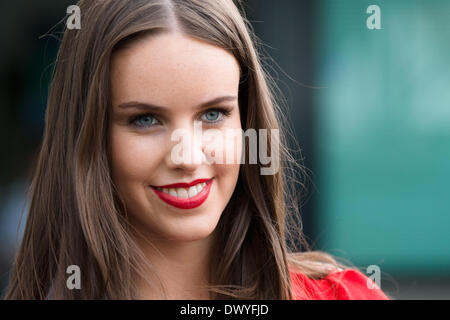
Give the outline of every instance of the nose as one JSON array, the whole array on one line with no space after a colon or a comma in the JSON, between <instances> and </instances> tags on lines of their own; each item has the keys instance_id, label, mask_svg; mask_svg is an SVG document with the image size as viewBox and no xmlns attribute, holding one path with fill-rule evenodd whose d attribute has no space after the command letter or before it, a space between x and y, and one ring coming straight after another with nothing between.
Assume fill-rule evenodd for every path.
<instances>
[{"instance_id":1,"label":"nose","mask_svg":"<svg viewBox=\"0 0 450 320\"><path fill-rule=\"evenodd\" d=\"M202 134L201 123L194 122L194 127L190 126L188 128L184 127L179 127L171 133L170 141L171 147L167 153L166 158L166 164L169 169L189 171L195 171L200 166L205 163L206 158L205 155L205 147L202 141Z\"/></svg>"}]
</instances>

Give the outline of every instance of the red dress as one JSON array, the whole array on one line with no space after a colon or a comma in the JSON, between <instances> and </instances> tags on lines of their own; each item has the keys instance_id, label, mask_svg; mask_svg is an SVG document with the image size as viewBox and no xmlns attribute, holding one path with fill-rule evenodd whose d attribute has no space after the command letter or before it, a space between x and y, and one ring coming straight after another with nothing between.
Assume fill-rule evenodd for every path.
<instances>
[{"instance_id":1,"label":"red dress","mask_svg":"<svg viewBox=\"0 0 450 320\"><path fill-rule=\"evenodd\" d=\"M316 280L309 278L303 274L291 272L292 290L293 299L296 300L389 300L382 290L370 279L358 270L352 269L348 269L342 271L332 272L322 279ZM373 286L373 289L369 289Z\"/></svg>"}]
</instances>

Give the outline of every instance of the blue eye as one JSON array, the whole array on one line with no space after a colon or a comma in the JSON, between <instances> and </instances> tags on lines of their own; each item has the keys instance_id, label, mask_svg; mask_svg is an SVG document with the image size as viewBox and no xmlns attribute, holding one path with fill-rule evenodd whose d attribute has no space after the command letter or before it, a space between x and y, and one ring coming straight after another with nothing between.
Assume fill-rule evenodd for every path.
<instances>
[{"instance_id":1,"label":"blue eye","mask_svg":"<svg viewBox=\"0 0 450 320\"><path fill-rule=\"evenodd\" d=\"M148 115L141 115L137 116L132 119L131 119L130 123L138 127L143 128L147 128L153 126L157 121L155 117L147 114Z\"/></svg>"},{"instance_id":2,"label":"blue eye","mask_svg":"<svg viewBox=\"0 0 450 320\"><path fill-rule=\"evenodd\" d=\"M221 117L221 112L216 110L210 110L212 111L207 111L204 115L206 119L206 121L210 122L214 122L218 121Z\"/></svg>"}]
</instances>

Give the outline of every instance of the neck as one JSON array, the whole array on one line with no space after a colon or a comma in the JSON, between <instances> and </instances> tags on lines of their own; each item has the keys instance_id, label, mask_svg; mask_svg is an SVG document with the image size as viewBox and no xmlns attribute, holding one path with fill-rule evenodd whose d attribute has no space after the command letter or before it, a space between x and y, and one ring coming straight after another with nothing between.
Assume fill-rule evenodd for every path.
<instances>
[{"instance_id":1,"label":"neck","mask_svg":"<svg viewBox=\"0 0 450 320\"><path fill-rule=\"evenodd\" d=\"M138 278L138 299L168 299L172 300L181 299L209 299L209 291L205 288L209 283L210 257L212 242L212 234L208 238L186 242L181 242L173 240L162 239L158 239L147 237L145 239L141 237L136 239L139 246L152 266L152 270L148 270L148 274L147 281L141 277ZM158 278L161 281L159 286Z\"/></svg>"}]
</instances>

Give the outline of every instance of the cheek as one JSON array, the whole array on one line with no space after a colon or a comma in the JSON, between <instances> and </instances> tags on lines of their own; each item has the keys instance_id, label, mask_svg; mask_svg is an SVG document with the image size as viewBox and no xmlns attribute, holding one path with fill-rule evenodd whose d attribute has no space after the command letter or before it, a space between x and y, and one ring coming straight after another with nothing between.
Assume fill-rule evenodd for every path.
<instances>
[{"instance_id":1,"label":"cheek","mask_svg":"<svg viewBox=\"0 0 450 320\"><path fill-rule=\"evenodd\" d=\"M208 163L221 165L222 164L238 164L242 153L241 130L216 130L214 131L207 131L204 135L205 139L204 144L205 145L204 152Z\"/></svg>"},{"instance_id":2,"label":"cheek","mask_svg":"<svg viewBox=\"0 0 450 320\"><path fill-rule=\"evenodd\" d=\"M217 193L214 193L218 196L216 204L220 206L220 210L222 211L230 200L233 193L236 187L237 182L239 177L240 164L236 163L232 164L215 164L214 167L215 175L217 178Z\"/></svg>"},{"instance_id":3,"label":"cheek","mask_svg":"<svg viewBox=\"0 0 450 320\"><path fill-rule=\"evenodd\" d=\"M116 184L120 189L120 185L136 182L145 183L160 161L162 156L161 151L160 144L151 137L147 136L138 136L118 129L112 131L111 138L111 157L113 177Z\"/></svg>"},{"instance_id":4,"label":"cheek","mask_svg":"<svg viewBox=\"0 0 450 320\"><path fill-rule=\"evenodd\" d=\"M218 181L220 181L218 186L220 190L219 194L228 200L234 191L238 178L241 164L240 164L242 152L242 129L236 127L223 136L223 143L215 145L214 154L223 154L222 163L215 162L214 166L214 170L219 178ZM219 158L213 158L217 160Z\"/></svg>"}]
</instances>

